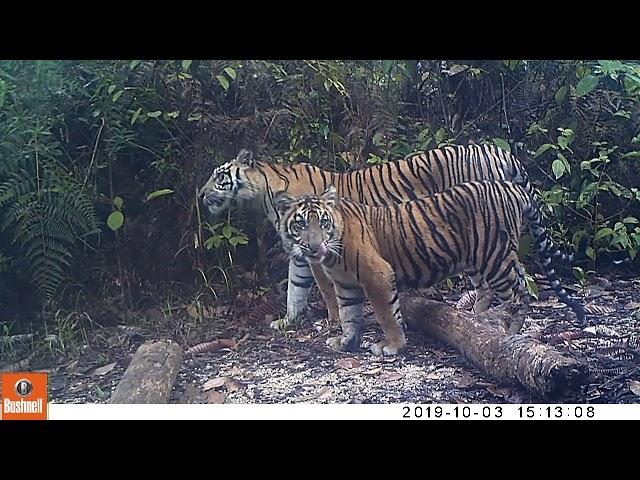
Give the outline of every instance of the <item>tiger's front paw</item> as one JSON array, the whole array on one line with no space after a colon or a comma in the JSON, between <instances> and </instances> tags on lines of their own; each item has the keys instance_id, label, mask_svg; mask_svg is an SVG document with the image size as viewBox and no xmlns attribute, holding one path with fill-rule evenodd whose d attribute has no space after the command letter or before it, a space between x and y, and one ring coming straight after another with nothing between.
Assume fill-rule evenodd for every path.
<instances>
[{"instance_id":1,"label":"tiger's front paw","mask_svg":"<svg viewBox=\"0 0 640 480\"><path fill-rule=\"evenodd\" d=\"M392 343L386 340L383 340L374 344L370 348L371 352L379 356L390 356L395 355L399 353L404 349L406 345L406 341L403 340L396 343Z\"/></svg>"},{"instance_id":2,"label":"tiger's front paw","mask_svg":"<svg viewBox=\"0 0 640 480\"><path fill-rule=\"evenodd\" d=\"M360 344L360 338L357 336L352 336L348 337L343 335L344 336L332 337L327 339L326 344L333 349L339 351L343 351L354 352L359 350Z\"/></svg>"},{"instance_id":3,"label":"tiger's front paw","mask_svg":"<svg viewBox=\"0 0 640 480\"><path fill-rule=\"evenodd\" d=\"M287 315L279 319L275 320L270 323L270 328L277 330L283 331L298 327L302 325L305 321L307 317L305 313L301 313L294 317Z\"/></svg>"}]
</instances>

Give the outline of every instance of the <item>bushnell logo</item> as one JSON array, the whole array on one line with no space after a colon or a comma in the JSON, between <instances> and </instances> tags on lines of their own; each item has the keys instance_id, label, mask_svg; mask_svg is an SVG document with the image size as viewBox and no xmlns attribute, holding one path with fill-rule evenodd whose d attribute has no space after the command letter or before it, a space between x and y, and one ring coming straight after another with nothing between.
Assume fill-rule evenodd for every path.
<instances>
[{"instance_id":1,"label":"bushnell logo","mask_svg":"<svg viewBox=\"0 0 640 480\"><path fill-rule=\"evenodd\" d=\"M47 394L47 373L40 373L24 372L22 373L12 373L2 374L1 378L2 382L2 420L36 420L41 419L46 420L48 411Z\"/></svg>"}]
</instances>

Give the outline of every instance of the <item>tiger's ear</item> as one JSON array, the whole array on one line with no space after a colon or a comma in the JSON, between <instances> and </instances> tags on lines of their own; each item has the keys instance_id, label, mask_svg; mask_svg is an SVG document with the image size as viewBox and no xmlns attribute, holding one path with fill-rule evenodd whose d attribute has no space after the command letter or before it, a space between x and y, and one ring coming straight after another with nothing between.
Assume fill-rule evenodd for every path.
<instances>
[{"instance_id":1,"label":"tiger's ear","mask_svg":"<svg viewBox=\"0 0 640 480\"><path fill-rule=\"evenodd\" d=\"M335 186L330 185L323 193L320 197L326 204L332 208L336 206L338 202L338 198L337 193Z\"/></svg>"},{"instance_id":2,"label":"tiger's ear","mask_svg":"<svg viewBox=\"0 0 640 480\"><path fill-rule=\"evenodd\" d=\"M291 206L297 200L293 196L289 194L285 191L277 191L274 196L274 200L276 211L281 214L284 214Z\"/></svg>"},{"instance_id":3,"label":"tiger's ear","mask_svg":"<svg viewBox=\"0 0 640 480\"><path fill-rule=\"evenodd\" d=\"M236 158L236 162L240 163L242 165L249 166L250 168L254 168L256 163L253 152L248 149L242 149L238 154Z\"/></svg>"}]
</instances>

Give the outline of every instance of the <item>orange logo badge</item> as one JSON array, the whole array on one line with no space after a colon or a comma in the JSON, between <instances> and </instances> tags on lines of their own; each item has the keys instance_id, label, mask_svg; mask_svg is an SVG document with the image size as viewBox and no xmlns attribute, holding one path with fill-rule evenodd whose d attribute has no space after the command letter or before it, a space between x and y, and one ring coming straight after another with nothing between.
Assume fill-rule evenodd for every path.
<instances>
[{"instance_id":1,"label":"orange logo badge","mask_svg":"<svg viewBox=\"0 0 640 480\"><path fill-rule=\"evenodd\" d=\"M47 408L48 404L47 391L47 384L48 378L46 373L22 372L24 373L6 373L1 375L2 395L2 420L46 420L48 413Z\"/></svg>"}]
</instances>

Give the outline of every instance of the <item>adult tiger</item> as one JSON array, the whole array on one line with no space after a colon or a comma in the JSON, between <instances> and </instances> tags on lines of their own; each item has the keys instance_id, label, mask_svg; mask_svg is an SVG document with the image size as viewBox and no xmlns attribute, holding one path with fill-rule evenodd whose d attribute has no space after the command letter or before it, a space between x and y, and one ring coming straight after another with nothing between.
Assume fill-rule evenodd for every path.
<instances>
[{"instance_id":1,"label":"adult tiger","mask_svg":"<svg viewBox=\"0 0 640 480\"><path fill-rule=\"evenodd\" d=\"M280 216L278 231L284 244L297 257L310 263L330 312L330 318L340 319L343 334L326 342L335 349L352 351L359 348L363 301L367 295L386 338L370 347L375 354L395 354L406 345L402 323L397 286L428 286L457 273L468 273L477 293L474 311L479 312L487 310L495 294L503 301L528 302L524 271L517 257L518 243L523 224L528 222L546 274L560 300L572 308L581 323L586 319L583 305L569 297L561 285L551 265L551 256L558 250L541 225L538 205L532 194L520 185L502 181L485 181L459 184L437 194L397 205L374 207L339 198L333 186L321 195L294 197L286 192L278 192L274 198ZM517 333L522 327L521 316L509 326L510 333ZM327 285L327 280L334 285L335 292Z\"/></svg>"},{"instance_id":2,"label":"adult tiger","mask_svg":"<svg viewBox=\"0 0 640 480\"><path fill-rule=\"evenodd\" d=\"M262 212L275 227L278 219L273 200L274 192L286 190L294 196L311 193L320 194L330 185L335 185L339 196L370 205L387 205L402 202L438 192L462 182L477 180L509 180L523 185L527 190L531 190L526 172L516 157L493 145L474 145L464 146L449 146L409 156L404 159L344 173L329 172L308 164L297 164L287 165L256 161L250 151L242 150L236 158L216 168L200 191L204 203L212 215L217 216L234 204L252 206ZM306 309L307 299L313 283L313 277L308 265L303 259L291 258L289 265L289 271L286 325L297 321Z\"/></svg>"}]
</instances>

